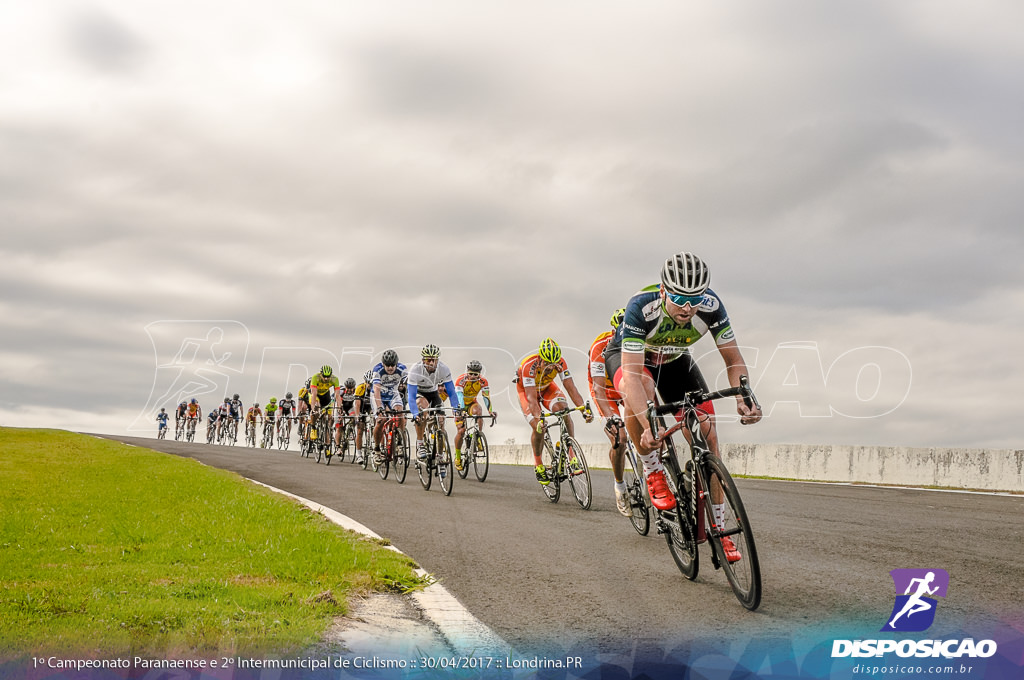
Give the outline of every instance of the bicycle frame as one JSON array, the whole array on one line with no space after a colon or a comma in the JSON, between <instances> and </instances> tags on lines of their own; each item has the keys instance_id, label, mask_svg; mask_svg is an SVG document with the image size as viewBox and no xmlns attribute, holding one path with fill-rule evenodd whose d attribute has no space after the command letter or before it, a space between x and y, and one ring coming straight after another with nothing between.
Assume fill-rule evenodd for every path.
<instances>
[{"instance_id":1,"label":"bicycle frame","mask_svg":"<svg viewBox=\"0 0 1024 680\"><path fill-rule=\"evenodd\" d=\"M569 433L565 421L576 411L587 412L591 410L588 402L583 405L557 412L542 412L541 417L546 424L548 418L554 418L558 421L552 425L545 425L543 436L543 445L551 460L551 465L547 467L548 484L542 487L545 494L552 503L556 503L560 496L560 483L568 480L578 504L585 510L589 509L592 501L592 488L589 470L585 457L579 445ZM558 442L553 445L550 430L552 426L559 428ZM575 455L570 458L569 449L574 451ZM572 460L576 460L576 466L572 467Z\"/></svg>"},{"instance_id":2,"label":"bicycle frame","mask_svg":"<svg viewBox=\"0 0 1024 680\"><path fill-rule=\"evenodd\" d=\"M740 386L709 393L699 390L685 394L683 400L659 406L649 401L647 413L651 429L664 443L661 458L665 465L670 488L676 498L676 507L668 510L656 510L658 532L665 535L674 559L681 572L690 580L695 580L699 569L698 544L710 540L713 567L724 570L734 593L744 607L753 610L759 605L761 594L760 570L754 541L744 507L730 475L721 460L711 449L702 427L703 423L709 416L698 408L701 403L721 398L740 396L751 408L758 405L745 375L740 377ZM687 433L689 457L682 463L670 436L685 427ZM677 414L677 423L663 430L661 416L670 413ZM733 536L737 536L745 548L742 555L731 542ZM672 530L676 525L682 533L681 542ZM722 540L729 540L731 553L726 550ZM716 520L716 506L720 508L721 520Z\"/></svg>"}]
</instances>

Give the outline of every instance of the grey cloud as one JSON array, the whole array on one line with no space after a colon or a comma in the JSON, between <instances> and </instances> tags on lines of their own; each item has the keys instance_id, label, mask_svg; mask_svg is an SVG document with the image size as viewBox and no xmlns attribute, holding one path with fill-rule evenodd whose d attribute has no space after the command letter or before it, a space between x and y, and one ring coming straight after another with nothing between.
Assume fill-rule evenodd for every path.
<instances>
[{"instance_id":1,"label":"grey cloud","mask_svg":"<svg viewBox=\"0 0 1024 680\"><path fill-rule=\"evenodd\" d=\"M149 51L144 42L134 32L115 17L97 8L90 8L70 17L68 25L69 45L73 53L89 66L103 73L114 75L130 74L144 64Z\"/></svg>"}]
</instances>

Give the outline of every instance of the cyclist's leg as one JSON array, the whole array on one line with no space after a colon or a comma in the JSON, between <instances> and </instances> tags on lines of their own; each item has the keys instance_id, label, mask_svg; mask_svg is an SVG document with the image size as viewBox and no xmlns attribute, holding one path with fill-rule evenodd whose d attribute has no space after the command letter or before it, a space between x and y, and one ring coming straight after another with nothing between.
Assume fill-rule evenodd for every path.
<instances>
[{"instance_id":1,"label":"cyclist's leg","mask_svg":"<svg viewBox=\"0 0 1024 680\"><path fill-rule=\"evenodd\" d=\"M568 401L566 397L559 387L553 382L546 387L541 395L542 401L542 405L549 411L553 413L559 413L568 409ZM565 427L567 432L570 437L574 437L574 429L571 417L567 417L564 421Z\"/></svg>"},{"instance_id":2,"label":"cyclist's leg","mask_svg":"<svg viewBox=\"0 0 1024 680\"><path fill-rule=\"evenodd\" d=\"M543 441L543 435L537 429L540 419L531 416L529 399L521 382L517 382L517 391L519 398L521 410L531 429L531 444L535 467L543 467L543 461L541 455L541 449Z\"/></svg>"},{"instance_id":3,"label":"cyclist's leg","mask_svg":"<svg viewBox=\"0 0 1024 680\"><path fill-rule=\"evenodd\" d=\"M647 419L647 411L636 413L632 410L628 402L624 400L623 405L623 417L627 432L633 442L642 463L643 471L645 476L654 471L664 470L658 454L660 447L650 448L643 446L641 439L644 429L643 424ZM613 376L613 384L616 390L621 394L623 374L621 366L621 354L616 353L606 356L606 365L609 375ZM645 394L645 402L656 401L656 385L654 377L649 368L645 364L644 373L641 379Z\"/></svg>"}]
</instances>

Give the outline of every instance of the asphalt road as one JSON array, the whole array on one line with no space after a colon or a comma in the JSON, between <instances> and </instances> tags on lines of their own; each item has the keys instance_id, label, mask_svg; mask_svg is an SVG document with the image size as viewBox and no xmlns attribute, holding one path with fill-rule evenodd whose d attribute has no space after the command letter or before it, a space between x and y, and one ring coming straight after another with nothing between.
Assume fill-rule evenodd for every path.
<instances>
[{"instance_id":1,"label":"asphalt road","mask_svg":"<svg viewBox=\"0 0 1024 680\"><path fill-rule=\"evenodd\" d=\"M452 496L445 497L436 481L429 492L423 490L412 467L404 485L348 463L317 464L297 453L124 437L110 438L194 459L306 497L350 516L385 537L436 577L476 616L514 646L566 648L583 644L610 651L650 642L664 647L688 644L695 640L750 636L762 639L821 635L824 630L842 630L844 636L875 637L893 608L894 589L888 572L895 568L942 568L950 573L950 589L930 634L979 633L1010 617L1019 618L1024 559L1024 497L758 480L736 480L753 527L761 560L764 588L763 602L757 612L748 612L737 603L723 574L713 571L707 546L702 546L701 573L696 582L686 581L678 572L661 536L640 537L614 509L610 471L593 470L595 497L591 511L579 509L566 486L558 505L547 501L529 468L492 465L486 483L457 479Z\"/></svg>"}]
</instances>

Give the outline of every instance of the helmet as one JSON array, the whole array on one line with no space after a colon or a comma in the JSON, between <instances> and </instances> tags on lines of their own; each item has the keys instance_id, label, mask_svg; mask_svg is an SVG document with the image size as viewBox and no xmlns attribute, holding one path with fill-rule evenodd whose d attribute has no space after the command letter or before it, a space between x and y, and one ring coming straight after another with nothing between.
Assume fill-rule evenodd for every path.
<instances>
[{"instance_id":1,"label":"helmet","mask_svg":"<svg viewBox=\"0 0 1024 680\"><path fill-rule=\"evenodd\" d=\"M613 313L611 317L610 322L611 327L617 329L624 319L625 312L625 308L620 308Z\"/></svg>"},{"instance_id":2,"label":"helmet","mask_svg":"<svg viewBox=\"0 0 1024 680\"><path fill-rule=\"evenodd\" d=\"M344 384L346 388L351 389L355 387L356 383L354 378L350 377L346 379Z\"/></svg>"},{"instance_id":3,"label":"helmet","mask_svg":"<svg viewBox=\"0 0 1024 680\"><path fill-rule=\"evenodd\" d=\"M372 369L368 369L363 376L364 382L368 383L372 381L373 377L373 371Z\"/></svg>"},{"instance_id":4,"label":"helmet","mask_svg":"<svg viewBox=\"0 0 1024 680\"><path fill-rule=\"evenodd\" d=\"M552 339L549 337L541 342L539 349L539 355L542 360L548 363L557 363L561 357L561 350L558 344Z\"/></svg>"},{"instance_id":5,"label":"helmet","mask_svg":"<svg viewBox=\"0 0 1024 680\"><path fill-rule=\"evenodd\" d=\"M320 374L324 377L327 378L331 376L333 372L332 368L328 365L323 365L320 370Z\"/></svg>"},{"instance_id":6,"label":"helmet","mask_svg":"<svg viewBox=\"0 0 1024 680\"><path fill-rule=\"evenodd\" d=\"M240 395L237 393L236 392L233 396L234 401L235 400L239 400L240 399Z\"/></svg>"},{"instance_id":7,"label":"helmet","mask_svg":"<svg viewBox=\"0 0 1024 680\"><path fill-rule=\"evenodd\" d=\"M190 403L192 404L196 404L198 403L196 398L192 398Z\"/></svg>"},{"instance_id":8,"label":"helmet","mask_svg":"<svg viewBox=\"0 0 1024 680\"><path fill-rule=\"evenodd\" d=\"M277 402L277 398L275 397L271 397L269 401L271 402L269 403L275 403Z\"/></svg>"},{"instance_id":9,"label":"helmet","mask_svg":"<svg viewBox=\"0 0 1024 680\"><path fill-rule=\"evenodd\" d=\"M166 409L162 407L160 410L161 412L162 413L166 411Z\"/></svg>"},{"instance_id":10,"label":"helmet","mask_svg":"<svg viewBox=\"0 0 1024 680\"><path fill-rule=\"evenodd\" d=\"M709 286L710 276L709 268L699 257L688 252L682 252L667 259L663 267L661 275L661 282L667 293L679 295L692 296L703 294Z\"/></svg>"},{"instance_id":11,"label":"helmet","mask_svg":"<svg viewBox=\"0 0 1024 680\"><path fill-rule=\"evenodd\" d=\"M422 348L421 352L422 358L438 358L440 353L439 347L433 344L427 344Z\"/></svg>"},{"instance_id":12,"label":"helmet","mask_svg":"<svg viewBox=\"0 0 1024 680\"><path fill-rule=\"evenodd\" d=\"M291 392L287 392L285 396L286 399L291 399L293 398L293 394Z\"/></svg>"},{"instance_id":13,"label":"helmet","mask_svg":"<svg viewBox=\"0 0 1024 680\"><path fill-rule=\"evenodd\" d=\"M393 349L389 349L384 352L382 356L382 363L386 366L396 366L398 362L398 355Z\"/></svg>"},{"instance_id":14,"label":"helmet","mask_svg":"<svg viewBox=\"0 0 1024 680\"><path fill-rule=\"evenodd\" d=\"M257 401L258 402L254 402L253 407L258 409L260 406L259 402Z\"/></svg>"},{"instance_id":15,"label":"helmet","mask_svg":"<svg viewBox=\"0 0 1024 680\"><path fill-rule=\"evenodd\" d=\"M230 404L231 403L231 399L229 397L225 397L224 399L224 403Z\"/></svg>"},{"instance_id":16,"label":"helmet","mask_svg":"<svg viewBox=\"0 0 1024 680\"><path fill-rule=\"evenodd\" d=\"M483 367L480 361L476 360L472 360L468 362L466 367L468 372L474 373L478 373L482 372Z\"/></svg>"}]
</instances>

